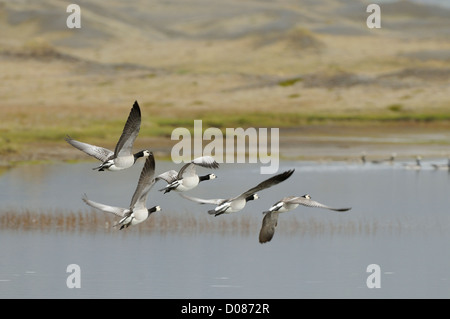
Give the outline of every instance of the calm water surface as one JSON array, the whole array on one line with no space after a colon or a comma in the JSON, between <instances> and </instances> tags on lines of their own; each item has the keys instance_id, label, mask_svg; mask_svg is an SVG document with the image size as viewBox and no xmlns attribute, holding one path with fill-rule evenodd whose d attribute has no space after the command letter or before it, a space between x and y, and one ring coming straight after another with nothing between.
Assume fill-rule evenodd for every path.
<instances>
[{"instance_id":1,"label":"calm water surface","mask_svg":"<svg viewBox=\"0 0 450 319\"><path fill-rule=\"evenodd\" d=\"M260 199L249 204L240 214L246 214L258 223L262 218L261 212L283 196L309 194L318 201L332 206L353 208L349 212L341 213L302 207L281 216L272 242L262 245L257 240L259 228L250 228L247 233L205 231L150 233L131 228L125 231L90 231L70 232L34 230L30 231L2 229L0 235L0 298L9 298L450 298L450 255L448 251L450 228L450 175L445 171L434 171L426 161L421 171L405 170L400 162L392 166L334 162L324 163L302 162L281 162L280 171L295 167L295 174L283 183L259 193ZM137 165L128 172L102 173L90 170L94 163L21 166L0 175L0 214L9 211L31 210L60 212L81 211L91 212L80 199L85 192L91 199L108 204L127 207L134 191L142 164ZM220 178L200 185L189 194L210 199L231 197L253 186L269 176L259 174L259 165L223 165L215 172ZM164 195L156 190L164 185L158 183L149 195L148 205L160 204L164 211L159 213L182 217L189 213L198 214L198 218L239 218L240 215L210 216L205 213L211 206L192 203L172 193ZM68 289L66 282L69 275L66 267L76 263L80 268L80 288ZM379 288L368 288L366 281L371 274L366 269L371 264L380 265ZM318 230L288 231L291 224L312 221ZM178 167L170 162L157 162L157 172ZM359 231L346 230L344 226L353 223ZM208 169L199 169L200 173L209 173Z\"/></svg>"}]
</instances>

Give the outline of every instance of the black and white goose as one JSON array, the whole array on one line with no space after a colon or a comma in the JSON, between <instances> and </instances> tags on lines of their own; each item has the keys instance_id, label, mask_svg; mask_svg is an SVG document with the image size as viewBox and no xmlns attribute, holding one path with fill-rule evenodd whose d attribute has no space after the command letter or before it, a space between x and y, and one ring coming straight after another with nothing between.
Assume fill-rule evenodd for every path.
<instances>
[{"instance_id":1,"label":"black and white goose","mask_svg":"<svg viewBox=\"0 0 450 319\"><path fill-rule=\"evenodd\" d=\"M167 184L163 189L159 189L165 193L167 193L171 191L184 192L192 189L196 187L200 182L217 178L216 174L209 174L201 176L197 175L196 166L215 169L219 167L219 165L212 156L203 156L197 158L186 164L181 168L179 172L174 170L170 170L161 174L156 177L156 181L163 180L167 182Z\"/></svg>"},{"instance_id":2,"label":"black and white goose","mask_svg":"<svg viewBox=\"0 0 450 319\"><path fill-rule=\"evenodd\" d=\"M95 170L102 171L106 170L115 171L126 169L134 165L137 159L141 157L147 157L151 153L147 150L142 150L134 154L132 152L133 145L139 133L141 122L141 112L137 101L135 101L124 127L123 131L116 146L114 151L101 147L85 143L75 140L68 136L65 139L69 144L102 162L100 166L93 168Z\"/></svg>"},{"instance_id":3,"label":"black and white goose","mask_svg":"<svg viewBox=\"0 0 450 319\"><path fill-rule=\"evenodd\" d=\"M123 208L106 205L89 200L85 194L82 200L88 205L107 213L111 213L121 218L114 226L120 226L120 229L126 228L132 225L136 225L145 221L153 213L161 210L161 206L154 206L148 209L147 210L146 202L150 191L155 182L154 174L155 170L155 161L152 153L150 153L146 160L143 168L141 172L137 186L132 198L129 208Z\"/></svg>"},{"instance_id":4,"label":"black and white goose","mask_svg":"<svg viewBox=\"0 0 450 319\"><path fill-rule=\"evenodd\" d=\"M268 242L273 238L275 231L275 227L277 226L278 218L279 213L287 212L292 210L296 208L300 205L316 208L321 208L336 211L342 212L350 210L352 208L333 208L315 201L311 199L311 195L307 194L302 196L293 196L285 197L276 203L267 211L263 212L264 216L261 229L259 235L259 242L264 243Z\"/></svg>"},{"instance_id":5,"label":"black and white goose","mask_svg":"<svg viewBox=\"0 0 450 319\"><path fill-rule=\"evenodd\" d=\"M209 204L218 205L215 209L207 211L209 214L217 216L223 214L227 214L234 213L240 211L245 207L247 202L253 200L260 198L256 193L262 190L266 189L284 181L292 175L295 169L292 169L279 174L265 180L254 187L235 197L227 199L202 199L188 196L181 194L180 195L185 198L198 203L203 204Z\"/></svg>"}]
</instances>

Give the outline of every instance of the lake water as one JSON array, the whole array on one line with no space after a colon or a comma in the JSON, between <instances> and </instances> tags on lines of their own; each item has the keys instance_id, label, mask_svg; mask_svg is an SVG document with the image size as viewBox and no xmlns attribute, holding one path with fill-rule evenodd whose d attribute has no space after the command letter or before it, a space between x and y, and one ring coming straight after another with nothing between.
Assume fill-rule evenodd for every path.
<instances>
[{"instance_id":1,"label":"lake water","mask_svg":"<svg viewBox=\"0 0 450 319\"><path fill-rule=\"evenodd\" d=\"M450 173L432 169L427 161L419 171L406 170L401 163L381 165L340 162L301 162L281 162L280 172L292 168L297 169L290 179L259 194L261 198L248 204L244 210L234 215L210 216L205 212L213 206L190 202L173 193L163 194L157 190L165 185L160 182L151 190L148 205L160 205L163 211L154 214L146 223L157 223L164 218L179 221L176 227L150 231L140 227L131 227L125 230L108 229L65 231L50 229L9 229L3 226L0 231L0 298L183 298L243 299L354 298L450 298L450 256L448 248L450 237ZM126 207L131 199L142 165L142 161L126 172L98 172L91 170L96 162L21 166L4 172L0 177L0 215L9 212L37 211L43 213L66 214L77 211L93 214L104 214L87 207L81 200L83 192L97 202ZM224 164L215 172L219 179L200 184L189 195L206 198L227 198L249 189L269 176L259 174L259 166L247 164ZM280 215L275 235L271 242L262 245L257 241L263 211L283 196L307 194L319 202L336 207L353 207L350 211L342 213L304 207ZM68 288L67 280L73 273L66 268L73 263L79 267L76 279L81 288ZM157 161L157 173L179 166L169 162ZM193 215L199 222L194 224L187 222ZM199 168L199 174L210 173L209 169ZM198 226L207 221L211 229ZM368 270L368 265L377 265L377 270ZM225 220L229 223L213 228ZM244 220L249 227L241 226Z\"/></svg>"}]
</instances>

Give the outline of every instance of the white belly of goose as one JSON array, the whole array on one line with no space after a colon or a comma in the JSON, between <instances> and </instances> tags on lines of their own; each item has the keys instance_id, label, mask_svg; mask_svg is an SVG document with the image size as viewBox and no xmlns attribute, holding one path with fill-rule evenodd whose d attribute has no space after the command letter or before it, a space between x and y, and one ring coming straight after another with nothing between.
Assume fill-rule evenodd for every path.
<instances>
[{"instance_id":1,"label":"white belly of goose","mask_svg":"<svg viewBox=\"0 0 450 319\"><path fill-rule=\"evenodd\" d=\"M286 203L280 202L272 207L270 210L271 211L276 211L280 213L291 211L299 206L299 204L291 203Z\"/></svg>"},{"instance_id":2,"label":"white belly of goose","mask_svg":"<svg viewBox=\"0 0 450 319\"><path fill-rule=\"evenodd\" d=\"M115 159L114 158L114 163L110 168L110 170L120 170L128 168L134 165L135 159L133 155L129 155L131 156L121 157L119 157Z\"/></svg>"},{"instance_id":3,"label":"white belly of goose","mask_svg":"<svg viewBox=\"0 0 450 319\"><path fill-rule=\"evenodd\" d=\"M117 223L120 225L126 225L130 223L131 221L131 225L135 225L140 223L144 221L148 218L148 210L144 208L145 209L137 209L133 211L130 215L123 218Z\"/></svg>"},{"instance_id":4,"label":"white belly of goose","mask_svg":"<svg viewBox=\"0 0 450 319\"><path fill-rule=\"evenodd\" d=\"M136 224L141 222L147 219L149 214L147 209L145 208L141 209L138 209L133 211L133 214L134 218L132 224Z\"/></svg>"},{"instance_id":5,"label":"white belly of goose","mask_svg":"<svg viewBox=\"0 0 450 319\"><path fill-rule=\"evenodd\" d=\"M182 191L180 192L186 191L192 189L198 185L199 183L199 178L196 174L196 176L186 177L181 180L179 186L174 190L178 191Z\"/></svg>"},{"instance_id":6,"label":"white belly of goose","mask_svg":"<svg viewBox=\"0 0 450 319\"><path fill-rule=\"evenodd\" d=\"M224 209L227 209L223 212L226 214L233 213L240 211L244 208L246 204L246 200L234 200L236 201L228 202L227 202L216 207L215 211L220 211Z\"/></svg>"}]
</instances>

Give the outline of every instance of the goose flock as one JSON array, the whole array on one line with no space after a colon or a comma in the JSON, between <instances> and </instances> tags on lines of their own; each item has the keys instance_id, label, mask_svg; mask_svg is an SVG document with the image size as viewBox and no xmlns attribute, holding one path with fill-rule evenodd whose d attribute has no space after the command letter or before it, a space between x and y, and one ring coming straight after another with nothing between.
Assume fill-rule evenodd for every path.
<instances>
[{"instance_id":1,"label":"goose flock","mask_svg":"<svg viewBox=\"0 0 450 319\"><path fill-rule=\"evenodd\" d=\"M208 214L216 216L235 213L243 210L248 202L260 198L257 193L283 182L292 176L296 169L291 169L264 180L257 185L245 191L234 197L226 199L204 199L187 196L184 193L193 189L198 186L200 182L214 180L217 176L211 173L200 177L195 170L198 166L210 169L218 169L219 165L212 156L201 156L182 166L179 171L170 170L155 176L155 159L152 151L146 150L133 153L133 145L139 133L141 124L141 112L138 102L135 100L114 151L101 147L74 140L69 136L65 137L66 142L81 151L99 160L102 164L92 169L100 171L120 171L125 170L133 166L140 157L145 158L145 162L139 177L137 185L129 206L125 208L112 206L90 200L85 193L82 198L87 205L103 212L116 215L120 219L113 225L121 230L141 223L147 220L152 213L162 210L158 204L148 209L147 203L149 192L159 180L166 182L165 187L159 190L165 194L173 191L178 192L181 197L197 203L217 205L214 209L208 210ZM286 196L265 211L259 236L259 243L265 243L272 240L277 222L279 213L291 211L301 205L308 207L321 208L341 212L350 210L352 208L333 208L312 200L309 195L302 196Z\"/></svg>"},{"instance_id":2,"label":"goose flock","mask_svg":"<svg viewBox=\"0 0 450 319\"><path fill-rule=\"evenodd\" d=\"M426 167L422 162L422 156L416 155L413 162L401 163L402 167L407 170L414 170L418 171ZM396 157L396 153L394 153L388 158L383 159L379 160L374 160L368 161L366 154L362 152L361 159L362 164L370 163L371 164L386 164L393 165ZM428 167L437 170L446 170L450 172L450 156L449 156L446 163L430 163Z\"/></svg>"}]
</instances>

